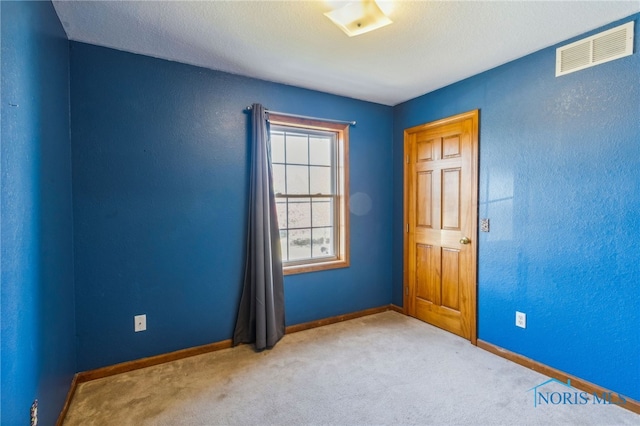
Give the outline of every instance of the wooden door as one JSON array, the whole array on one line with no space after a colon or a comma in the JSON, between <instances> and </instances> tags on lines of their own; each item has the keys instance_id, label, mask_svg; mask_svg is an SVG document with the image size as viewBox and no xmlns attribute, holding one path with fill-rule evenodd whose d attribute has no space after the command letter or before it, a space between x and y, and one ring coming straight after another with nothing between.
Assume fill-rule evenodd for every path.
<instances>
[{"instance_id":1,"label":"wooden door","mask_svg":"<svg viewBox=\"0 0 640 426\"><path fill-rule=\"evenodd\" d=\"M405 130L405 251L404 256L405 286L404 304L407 314L468 339L476 345L476 295L478 132L478 110L451 117Z\"/></svg>"}]
</instances>

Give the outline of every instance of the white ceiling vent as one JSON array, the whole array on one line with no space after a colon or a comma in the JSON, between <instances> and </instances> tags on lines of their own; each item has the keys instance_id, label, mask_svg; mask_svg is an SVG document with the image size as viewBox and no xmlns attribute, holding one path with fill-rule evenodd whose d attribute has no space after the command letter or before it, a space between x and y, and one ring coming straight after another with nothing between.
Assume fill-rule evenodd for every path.
<instances>
[{"instance_id":1,"label":"white ceiling vent","mask_svg":"<svg viewBox=\"0 0 640 426\"><path fill-rule=\"evenodd\" d=\"M556 49L556 77L630 55L633 55L634 22L632 21L625 24L575 42Z\"/></svg>"}]
</instances>

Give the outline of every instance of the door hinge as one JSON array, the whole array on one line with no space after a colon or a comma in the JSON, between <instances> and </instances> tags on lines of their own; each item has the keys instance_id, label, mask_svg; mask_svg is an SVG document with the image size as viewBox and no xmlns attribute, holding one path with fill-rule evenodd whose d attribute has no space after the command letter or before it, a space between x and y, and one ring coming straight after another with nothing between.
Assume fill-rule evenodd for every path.
<instances>
[{"instance_id":1,"label":"door hinge","mask_svg":"<svg viewBox=\"0 0 640 426\"><path fill-rule=\"evenodd\" d=\"M406 227L406 232L409 233L409 224L407 224Z\"/></svg>"},{"instance_id":2,"label":"door hinge","mask_svg":"<svg viewBox=\"0 0 640 426\"><path fill-rule=\"evenodd\" d=\"M406 158L406 163L409 164L409 155L407 155Z\"/></svg>"},{"instance_id":3,"label":"door hinge","mask_svg":"<svg viewBox=\"0 0 640 426\"><path fill-rule=\"evenodd\" d=\"M409 295L409 290L408 286L406 287L405 288L405 295L409 296L407 295Z\"/></svg>"}]
</instances>

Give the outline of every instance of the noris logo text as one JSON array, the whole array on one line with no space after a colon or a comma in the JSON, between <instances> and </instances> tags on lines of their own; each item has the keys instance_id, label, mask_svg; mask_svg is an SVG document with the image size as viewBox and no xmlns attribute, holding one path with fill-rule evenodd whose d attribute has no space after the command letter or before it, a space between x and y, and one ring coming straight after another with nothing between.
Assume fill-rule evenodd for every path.
<instances>
[{"instance_id":1,"label":"noris logo text","mask_svg":"<svg viewBox=\"0 0 640 426\"><path fill-rule=\"evenodd\" d=\"M627 401L625 397L617 393L611 392L595 392L591 393L575 389L571 385L570 379L565 383L559 380L552 378L526 391L533 392L533 397L534 407L545 405L557 406L558 405L584 405L589 404L612 405L625 405Z\"/></svg>"}]
</instances>

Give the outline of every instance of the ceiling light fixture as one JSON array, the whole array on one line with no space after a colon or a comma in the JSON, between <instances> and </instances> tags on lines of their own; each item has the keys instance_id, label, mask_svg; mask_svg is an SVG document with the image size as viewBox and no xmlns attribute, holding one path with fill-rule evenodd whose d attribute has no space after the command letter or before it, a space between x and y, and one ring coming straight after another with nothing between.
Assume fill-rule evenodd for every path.
<instances>
[{"instance_id":1,"label":"ceiling light fixture","mask_svg":"<svg viewBox=\"0 0 640 426\"><path fill-rule=\"evenodd\" d=\"M350 37L357 36L393 23L383 12L375 0L361 0L350 2L340 8L324 14L330 19Z\"/></svg>"}]
</instances>

